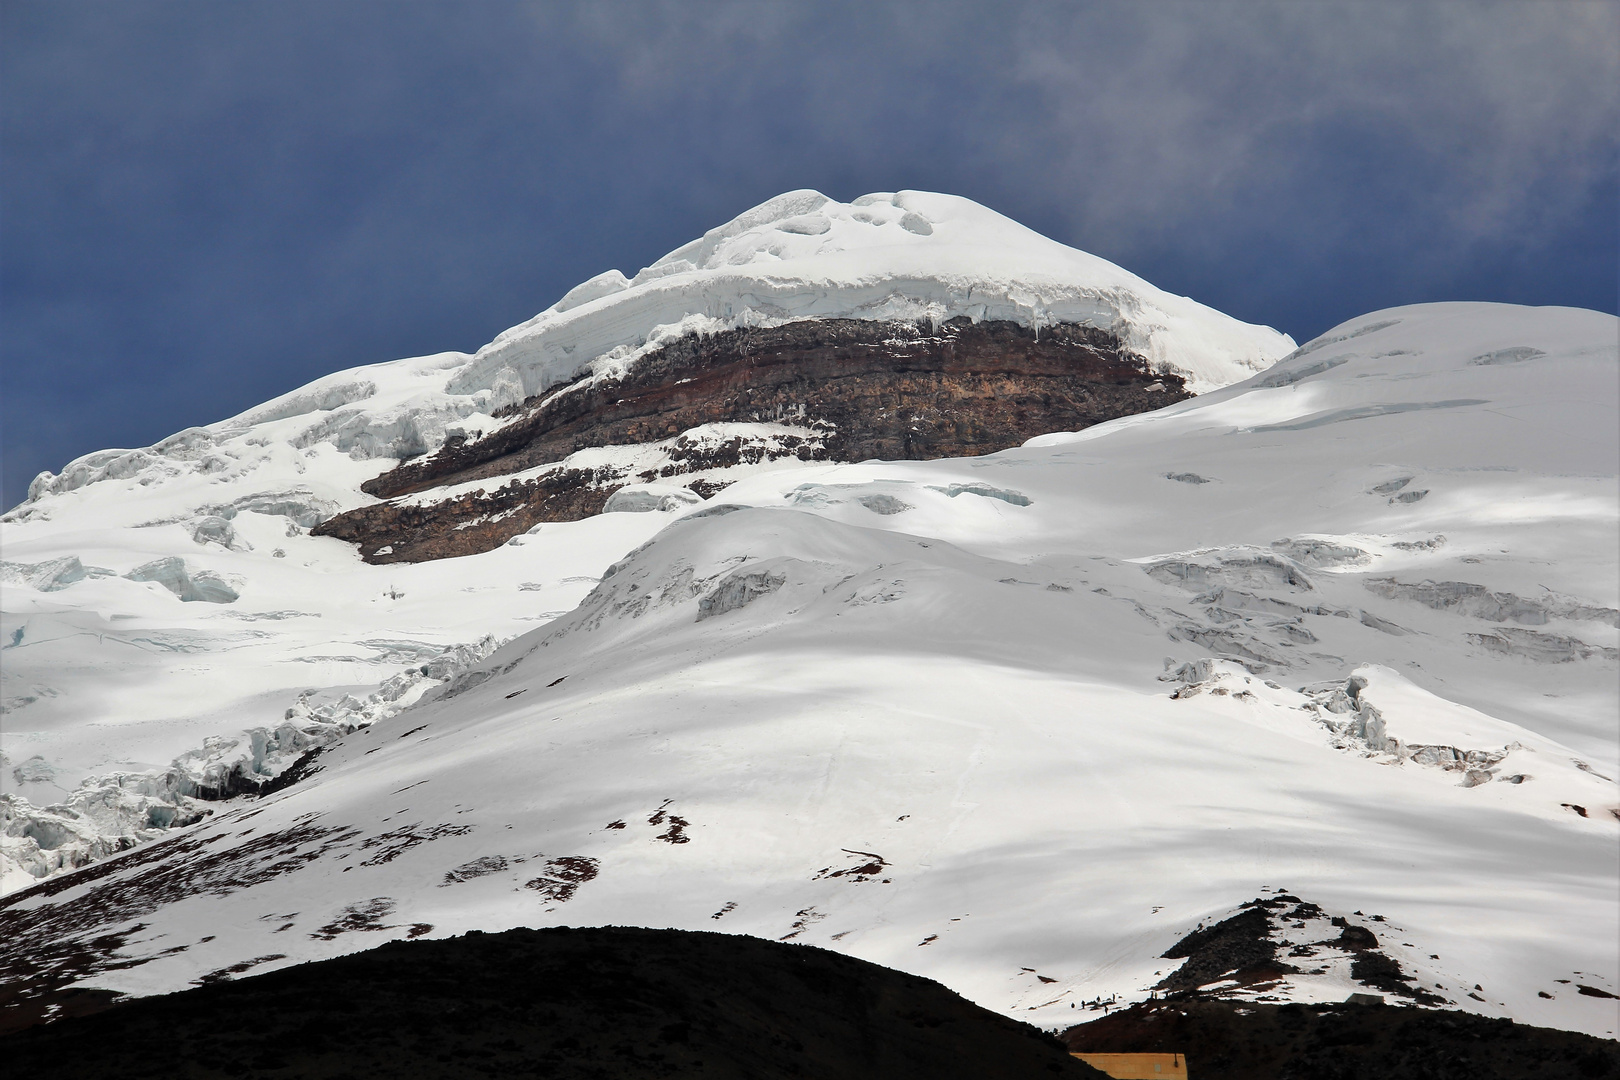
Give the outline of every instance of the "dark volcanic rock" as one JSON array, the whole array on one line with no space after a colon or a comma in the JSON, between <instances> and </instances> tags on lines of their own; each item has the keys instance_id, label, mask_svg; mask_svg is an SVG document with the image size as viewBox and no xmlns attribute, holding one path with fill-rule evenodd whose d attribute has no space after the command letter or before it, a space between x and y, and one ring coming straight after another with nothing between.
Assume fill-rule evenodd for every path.
<instances>
[{"instance_id":1,"label":"dark volcanic rock","mask_svg":"<svg viewBox=\"0 0 1620 1080\"><path fill-rule=\"evenodd\" d=\"M484 552L495 548L541 522L576 520L599 513L611 493L628 480L610 471L560 469L530 480L510 482L491 493L479 492L427 505L387 502L359 508L338 515L312 530L312 535L328 535L357 544L368 563L419 562Z\"/></svg>"},{"instance_id":2,"label":"dark volcanic rock","mask_svg":"<svg viewBox=\"0 0 1620 1080\"><path fill-rule=\"evenodd\" d=\"M453 441L425 461L404 464L364 485L364 490L384 498L540 466L587 447L646 443L673 437L698 425L725 420L782 420L833 427L824 447L829 461L925 459L987 453L1013 446L1034 434L1086 425L1158 407L1187 396L1179 379L1155 376L1110 333L1068 323L1037 332L1010 322L974 323L959 317L930 332L913 324L846 320L806 320L768 329L745 329L680 339L640 360L626 376L579 388L563 386L515 407L524 418L477 442ZM734 454L697 467L737 464Z\"/></svg>"},{"instance_id":3,"label":"dark volcanic rock","mask_svg":"<svg viewBox=\"0 0 1620 1080\"><path fill-rule=\"evenodd\" d=\"M1068 323L1035 331L1009 322L974 323L958 317L933 330L914 324L846 320L806 320L766 329L744 329L680 339L641 359L624 377L557 387L507 411L517 419L481 440L452 439L431 457L403 464L365 484L364 491L388 499L542 467L585 448L671 441L668 464L652 475L611 469L557 471L481 493L427 505L378 504L341 513L314 530L357 543L369 562L418 561L486 551L542 521L572 520L595 514L616 487L784 456L833 461L924 459L985 454L1018 445L1038 433L1078 429L1121 416L1155 409L1189 396L1179 377L1155 375L1111 333ZM805 431L766 447L737 439L717 446L680 438L694 427L724 421L777 421Z\"/></svg>"},{"instance_id":4,"label":"dark volcanic rock","mask_svg":"<svg viewBox=\"0 0 1620 1080\"><path fill-rule=\"evenodd\" d=\"M1252 1080L1263 1077L1278 1080L1514 1080L1531 1077L1620 1077L1620 1043L1583 1034L1533 1027L1467 1013L1368 1005L1275 1005L1176 999L1143 1003L1066 1031L1063 1037L1072 1052L1179 1052L1185 1057L1189 1075L1202 1080Z\"/></svg>"},{"instance_id":5,"label":"dark volcanic rock","mask_svg":"<svg viewBox=\"0 0 1620 1080\"><path fill-rule=\"evenodd\" d=\"M725 1078L974 1078L1099 1077L1104 1075L1072 1058L1054 1036L975 1006L936 983L824 950L722 934L628 928L553 928L384 945L371 951L229 982L229 975L181 994L137 1000L0 1038L0 1055L14 1075L34 1077L435 1077L531 1076L606 1079L674 1076Z\"/></svg>"},{"instance_id":6,"label":"dark volcanic rock","mask_svg":"<svg viewBox=\"0 0 1620 1080\"><path fill-rule=\"evenodd\" d=\"M1275 943L1268 937L1273 929L1264 902L1257 902L1240 913L1210 927L1194 931L1161 955L1169 959L1186 959L1185 963L1159 983L1157 988L1175 991L1190 990L1225 979L1234 979L1241 985L1269 981L1298 970L1277 960Z\"/></svg>"}]
</instances>

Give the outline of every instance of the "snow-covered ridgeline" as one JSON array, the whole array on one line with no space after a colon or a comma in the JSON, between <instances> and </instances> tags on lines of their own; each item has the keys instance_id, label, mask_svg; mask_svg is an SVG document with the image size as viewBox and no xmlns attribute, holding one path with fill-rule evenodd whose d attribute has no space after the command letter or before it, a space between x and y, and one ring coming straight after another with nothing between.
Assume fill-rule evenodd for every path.
<instances>
[{"instance_id":1,"label":"snow-covered ridgeline","mask_svg":"<svg viewBox=\"0 0 1620 1080\"><path fill-rule=\"evenodd\" d=\"M628 280L616 270L596 276L529 321L505 331L472 356L452 352L336 372L221 423L191 428L144 449L95 451L35 480L28 501L112 479L148 485L199 473L216 477L263 466L272 441L301 451L324 444L358 460L411 457L436 450L450 434L487 432L501 425L491 414L584 373L598 379L621 373L649 352L682 336L817 318L941 321L958 316L1012 321L1030 327L1074 321L1109 330L1158 370L1182 375L1197 393L1242 380L1288 353L1295 343L1272 329L1245 324L1190 300L1167 293L1108 262L1051 240L967 199L924 192L878 193L842 205L810 190L778 196L669 254Z\"/></svg>"},{"instance_id":2,"label":"snow-covered ridgeline","mask_svg":"<svg viewBox=\"0 0 1620 1080\"><path fill-rule=\"evenodd\" d=\"M324 446L362 465L339 493L346 506L364 498L357 486L378 471L371 458L402 459L436 450L452 432L493 430L491 394L446 395L432 385L442 357L397 361L329 376L262 407L212 425L186 429L147 448L101 450L73 460L58 473L43 472L30 483L28 501L8 511L0 520L23 521L34 517L44 496L64 494L107 481L127 480L123 490L190 483L193 477L230 481L249 473L260 473L260 484L294 484L306 469L298 459ZM350 377L358 373L374 377L356 384ZM389 388L385 394L377 391L379 381ZM339 392L323 393L333 382Z\"/></svg>"},{"instance_id":3,"label":"snow-covered ridgeline","mask_svg":"<svg viewBox=\"0 0 1620 1080\"><path fill-rule=\"evenodd\" d=\"M967 199L924 192L879 193L841 204L808 189L778 196L660 259L629 280L615 270L591 279L534 319L502 333L449 381L448 391L464 393L493 388L508 371L520 377L525 395L537 393L583 369L582 358L630 359L656 326L667 336L687 318L689 330L707 332L810 318L857 318L890 321L1005 320L1036 328L1061 322L1084 323L1117 333L1129 349L1146 357L1155 369L1184 376L1195 393L1230 384L1266 367L1293 348L1293 340L1268 328L1247 325L1190 300L1166 293L1111 263L1048 239Z\"/></svg>"}]
</instances>

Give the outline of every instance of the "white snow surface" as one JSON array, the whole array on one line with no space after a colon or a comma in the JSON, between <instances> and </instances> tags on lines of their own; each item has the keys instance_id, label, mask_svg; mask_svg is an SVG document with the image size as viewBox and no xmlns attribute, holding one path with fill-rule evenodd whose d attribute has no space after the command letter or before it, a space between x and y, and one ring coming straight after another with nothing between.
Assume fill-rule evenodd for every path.
<instances>
[{"instance_id":1,"label":"white snow surface","mask_svg":"<svg viewBox=\"0 0 1620 1080\"><path fill-rule=\"evenodd\" d=\"M1034 327L1075 321L1114 331L1158 370L1184 375L1195 394L1239 381L1291 351L1293 340L1268 328L1244 324L1184 297L1171 295L1107 261L1055 242L967 198L917 191L869 194L843 205L811 189L780 194L660 259L628 280L613 270L584 283L537 317L500 335L449 382L451 392L475 394L515 375L526 394L534 394L581 370L581 360L593 357L604 372L670 333L768 324L813 317L943 321L953 317L1009 320Z\"/></svg>"},{"instance_id":2,"label":"white snow surface","mask_svg":"<svg viewBox=\"0 0 1620 1080\"><path fill-rule=\"evenodd\" d=\"M1614 317L1571 309L1444 303L1376 312L1335 329L1260 376L1170 407L975 460L776 466L699 505L547 526L489 554L414 566L367 567L340 541L310 538L284 512L231 515L234 545L198 511L247 494L271 468L214 450L224 465L143 485L131 478L44 494L6 525L6 785L42 805L99 770L158 767L211 736L277 723L303 689L355 699L454 642L512 639L407 707L331 744L316 775L269 797L225 803L179 837L209 839L212 860L294 828L331 831L296 843L313 857L282 874L219 881L128 917L147 926L123 953L147 961L88 981L136 994L174 991L215 970L271 955L255 971L371 947L390 937L542 925L629 924L723 930L821 945L940 980L979 1003L1050 1027L1088 1017L1082 1001L1139 998L1178 962L1157 957L1188 931L1267 891L1284 889L1372 928L1409 974L1459 1008L1613 1036L1616 1002L1576 992L1577 985L1620 993L1620 719L1620 363ZM293 446L282 430L259 448L316 498L343 503L371 472L328 440ZM176 554L239 593L234 602L184 601L162 583L121 576ZM954 221L928 196L843 209L928 221L862 226L939 237ZM1341 963L1250 993L1280 1000L1339 999L1357 987ZM841 233L844 212L806 197L780 233L785 251ZM725 274L730 243L757 223L675 253L697 273ZM98 881L19 901L16 911L69 903L140 872L133 864ZM560 315L582 312L636 289L607 279L565 298Z\"/></svg>"}]
</instances>

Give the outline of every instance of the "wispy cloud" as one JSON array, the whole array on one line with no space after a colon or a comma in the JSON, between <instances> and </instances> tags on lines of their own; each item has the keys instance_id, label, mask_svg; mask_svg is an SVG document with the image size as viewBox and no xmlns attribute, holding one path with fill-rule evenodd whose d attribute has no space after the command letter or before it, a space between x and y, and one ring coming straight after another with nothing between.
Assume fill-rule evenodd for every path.
<instances>
[{"instance_id":1,"label":"wispy cloud","mask_svg":"<svg viewBox=\"0 0 1620 1080\"><path fill-rule=\"evenodd\" d=\"M624 108L667 113L679 103L710 103L717 123L757 107L812 141L851 144L856 157L871 152L866 140L906 142L896 126L927 124L989 170L1002 165L1061 205L1076 231L1120 242L1238 207L1250 193L1313 184L1331 201L1340 185L1362 185L1379 170L1455 241L1488 237L1553 217L1614 180L1620 116L1620 4L1571 0L1441 3L1158 0L1152 3L856 4L797 6L745 1L698 5L653 0L640 3L593 3L567 12L542 4L547 31L573 33L609 60Z\"/></svg>"},{"instance_id":2,"label":"wispy cloud","mask_svg":"<svg viewBox=\"0 0 1620 1080\"><path fill-rule=\"evenodd\" d=\"M1221 212L1240 202L1245 191L1362 183L1370 170L1395 170L1404 195L1460 240L1474 240L1564 209L1545 201L1549 184L1578 206L1594 185L1613 182L1620 116L1620 9L1609 3L1404 4L1160 3L1083 9L1063 19L1051 9L1024 12L1017 25L1018 78L1040 87L1048 129L1067 135L1059 170L1076 188L1076 214L1085 230L1131 234L1142 215L1178 220Z\"/></svg>"}]
</instances>

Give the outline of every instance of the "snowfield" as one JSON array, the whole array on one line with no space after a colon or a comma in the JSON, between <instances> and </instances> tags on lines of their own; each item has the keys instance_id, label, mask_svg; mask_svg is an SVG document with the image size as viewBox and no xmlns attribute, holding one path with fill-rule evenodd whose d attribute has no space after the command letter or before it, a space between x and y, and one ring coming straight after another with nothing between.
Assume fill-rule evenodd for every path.
<instances>
[{"instance_id":1,"label":"snowfield","mask_svg":"<svg viewBox=\"0 0 1620 1080\"><path fill-rule=\"evenodd\" d=\"M815 316L879 319L1006 318L1037 327L1068 318L1111 329L1160 367L1187 375L1198 389L1228 384L1270 364L1294 347L1290 338L1167 294L1110 263L1056 243L964 198L916 192L865 196L846 206L805 190L776 197L647 267L630 282L615 270L596 277L473 355L447 353L340 371L220 423L185 430L144 449L97 451L33 481L28 501L0 517L3 657L0 686L6 740L0 756L0 889L14 889L201 818L196 793L271 780L307 750L407 706L450 668L573 607L613 560L661 527L659 518L615 513L448 565L368 567L347 544L307 534L336 512L377 501L359 488L397 459L436 451L451 434L484 434L507 422L490 414L562 382L611 374L680 335ZM659 468L675 442L688 449L744 436L769 444L787 436L817 443L823 433L785 424L708 424L661 443L581 449L563 466ZM692 474L718 480L800 464L792 459ZM409 499L441 499L510 482L503 476ZM614 507L632 509L637 491L626 491ZM657 501L689 502L664 490Z\"/></svg>"},{"instance_id":2,"label":"snowfield","mask_svg":"<svg viewBox=\"0 0 1620 1080\"><path fill-rule=\"evenodd\" d=\"M1364 989L1327 916L1367 926L1410 984L1457 1008L1612 1037L1620 988L1620 361L1614 317L1572 309L1438 303L1353 319L1266 369L1276 341L1047 240L1000 250L1005 220L961 200L907 193L839 205L794 192L683 248L630 281L605 274L479 353L346 373L285 399L195 437L195 449L76 487L50 480L4 524L6 732L10 888L53 871L39 808L107 787L111 770L205 777L243 759L267 778L317 744L303 780L267 795L206 803L183 791L164 802L209 817L102 864L93 880L59 878L11 905L13 949L63 944L60 980L144 994L370 947L385 939L517 926L619 924L711 929L819 944L936 979L986 1006L1047 1026L1084 1020L1098 999L1141 1000L1180 963L1159 954L1252 898L1290 893L1323 909L1287 931L1291 972L1231 993L1275 1000L1335 1000ZM366 566L338 540L308 538L295 516L237 503L275 485L298 505L358 504L357 485L378 469L340 435L400 414L405 373L472 417L565 375L556 349L572 316L582 351L602 356L681 318L739 319L736 295L754 312L849 314L872 264L948 316L959 293L911 284L945 238L958 273L1052 285L1022 309L1026 323L1105 305L1149 357L1208 378L1200 398L979 459L781 467L751 474L701 504L653 490L618 512L541 529L489 554L420 565ZM298 729L258 757L243 728ZM212 735L243 743L199 756L166 764ZM842 291L835 313L802 298ZM990 318L1020 291L983 297Z\"/></svg>"}]
</instances>

